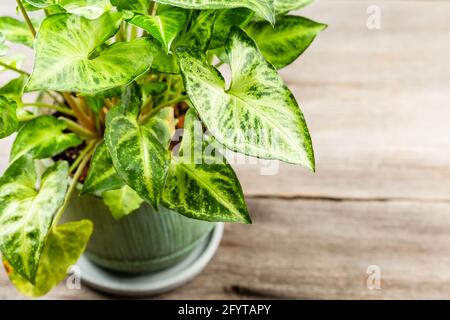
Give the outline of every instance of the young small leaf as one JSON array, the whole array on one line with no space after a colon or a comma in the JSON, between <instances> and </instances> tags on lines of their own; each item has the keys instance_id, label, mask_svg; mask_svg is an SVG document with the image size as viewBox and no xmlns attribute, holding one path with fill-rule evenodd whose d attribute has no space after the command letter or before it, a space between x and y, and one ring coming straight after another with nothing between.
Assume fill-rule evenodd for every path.
<instances>
[{"instance_id":1,"label":"young small leaf","mask_svg":"<svg viewBox=\"0 0 450 320\"><path fill-rule=\"evenodd\" d=\"M82 221L71 222L58 226L49 233L42 252L37 270L35 286L23 278L5 261L4 262L9 278L18 290L27 296L32 297L39 297L46 294L66 277L69 267L76 263L86 247L93 230L93 225L91 221L87 220L80 220Z\"/></svg>"},{"instance_id":2,"label":"young small leaf","mask_svg":"<svg viewBox=\"0 0 450 320\"><path fill-rule=\"evenodd\" d=\"M243 28L250 22L254 14L253 11L246 8L237 8L235 9L230 9L220 10L216 18L214 25L213 37L209 46L209 49L215 49L224 46L230 32L230 30L233 26L237 26Z\"/></svg>"},{"instance_id":3,"label":"young small leaf","mask_svg":"<svg viewBox=\"0 0 450 320\"><path fill-rule=\"evenodd\" d=\"M179 40L177 42L177 46L187 46L199 53L202 54L205 52L209 45L212 37L215 18L217 12L213 10L209 10L207 11L201 11L197 12L192 22L188 32Z\"/></svg>"},{"instance_id":4,"label":"young small leaf","mask_svg":"<svg viewBox=\"0 0 450 320\"><path fill-rule=\"evenodd\" d=\"M305 120L293 95L286 86L274 67L264 59L254 42L241 30L234 27L226 46L232 70L232 84L229 90L225 91L225 81L217 70L185 49L177 50L186 90L190 99L202 120L215 138L222 144L234 151L257 157L269 159L276 159L292 163L304 165L310 169L314 169L314 158L311 140Z\"/></svg>"},{"instance_id":5,"label":"young small leaf","mask_svg":"<svg viewBox=\"0 0 450 320\"><path fill-rule=\"evenodd\" d=\"M75 147L82 143L82 141L75 133L62 133L66 128L65 122L59 120L52 116L41 116L28 122L20 129L14 143L11 151L10 162L14 162L19 158L26 154L31 156L34 159L42 159L54 156L62 152L71 147Z\"/></svg>"},{"instance_id":6,"label":"young small leaf","mask_svg":"<svg viewBox=\"0 0 450 320\"><path fill-rule=\"evenodd\" d=\"M110 210L114 218L118 220L130 214L139 208L143 202L142 198L132 189L126 185L121 188L116 190L111 190L103 192L102 197L105 203Z\"/></svg>"},{"instance_id":7,"label":"young small leaf","mask_svg":"<svg viewBox=\"0 0 450 320\"><path fill-rule=\"evenodd\" d=\"M241 186L232 168L218 151L214 154L208 153L208 148L213 145L211 140L203 139L203 132L201 123L197 120L194 109L189 109L185 119L185 127L179 156L174 156L171 162L169 173L162 197L162 205L181 214L191 218L215 222L219 221L232 222L251 223Z\"/></svg>"},{"instance_id":8,"label":"young small leaf","mask_svg":"<svg viewBox=\"0 0 450 320\"><path fill-rule=\"evenodd\" d=\"M16 102L10 100L3 96L0 96L0 139L4 138L12 134L17 130L19 126L19 122L17 118L17 106Z\"/></svg>"},{"instance_id":9,"label":"young small leaf","mask_svg":"<svg viewBox=\"0 0 450 320\"><path fill-rule=\"evenodd\" d=\"M34 284L39 261L46 237L53 220L54 216L63 203L67 188L68 170L68 162L57 162L46 170L41 178L39 190L35 189L37 178L33 159L28 156L23 156L11 164L0 179L0 249L3 256L17 273L25 279Z\"/></svg>"},{"instance_id":10,"label":"young small leaf","mask_svg":"<svg viewBox=\"0 0 450 320\"><path fill-rule=\"evenodd\" d=\"M24 0L33 6L39 8L47 8L53 6L58 6L63 9L72 14L82 16L88 19L96 19L106 12L110 10L111 5L109 0Z\"/></svg>"},{"instance_id":11,"label":"young small leaf","mask_svg":"<svg viewBox=\"0 0 450 320\"><path fill-rule=\"evenodd\" d=\"M122 15L118 13L107 13L96 20L90 20L68 14L60 14L51 16L43 21L36 42L36 57L33 72L26 87L26 91L46 90L71 91L92 94L127 84L147 71L150 67L154 57L159 51L159 45L147 38L139 38L130 42L119 42L114 44L102 51L95 57L91 57L91 53L99 46L115 34L122 21Z\"/></svg>"},{"instance_id":12,"label":"young small leaf","mask_svg":"<svg viewBox=\"0 0 450 320\"><path fill-rule=\"evenodd\" d=\"M309 46L313 41L319 32L323 31L327 26L299 16L285 16L277 21L275 27L264 21L259 22L255 22L249 25L246 30L249 35L257 44L262 53L266 59L279 69L288 65L297 59Z\"/></svg>"}]
</instances>

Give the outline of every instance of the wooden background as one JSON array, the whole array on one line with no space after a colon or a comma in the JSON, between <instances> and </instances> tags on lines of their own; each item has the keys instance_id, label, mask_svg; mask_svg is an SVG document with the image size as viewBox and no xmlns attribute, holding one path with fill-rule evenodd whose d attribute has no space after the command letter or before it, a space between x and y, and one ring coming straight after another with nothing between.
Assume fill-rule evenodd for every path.
<instances>
[{"instance_id":1,"label":"wooden background","mask_svg":"<svg viewBox=\"0 0 450 320\"><path fill-rule=\"evenodd\" d=\"M222 244L213 261L199 277L184 287L157 298L210 299L258 298L335 299L387 299L450 298L450 1L329 1L321 0L300 12L306 16L329 24L329 29L321 35L299 61L284 70L282 74L300 102L309 123L314 141L319 170L315 175L299 167L282 164L276 176L261 176L259 167L254 165L236 165L254 221L253 226L227 225ZM106 297L85 287L73 292L62 285L46 297L62 299L101 299ZM376 4L381 8L382 18L381 30L369 30L366 25L368 6ZM381 267L381 290L368 290L366 269L372 265ZM0 299L22 298L0 272ZM0 14L14 14L14 0L1 0ZM8 142L2 142L0 149L2 171L7 160Z\"/></svg>"}]
</instances>

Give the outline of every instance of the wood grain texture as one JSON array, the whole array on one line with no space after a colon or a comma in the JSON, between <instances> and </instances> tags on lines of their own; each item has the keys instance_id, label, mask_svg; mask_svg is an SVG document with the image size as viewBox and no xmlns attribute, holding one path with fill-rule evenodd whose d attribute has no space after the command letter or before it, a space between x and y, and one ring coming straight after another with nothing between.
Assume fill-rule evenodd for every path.
<instances>
[{"instance_id":1,"label":"wood grain texture","mask_svg":"<svg viewBox=\"0 0 450 320\"><path fill-rule=\"evenodd\" d=\"M261 177L259 167L254 165L235 165L244 187L254 222L253 226L227 225L222 244L213 261L201 275L183 288L156 298L171 299L259 298L340 299L415 299L450 299L450 128L447 123L450 118L450 66L447 61L450 54L450 1L328 1L322 0L301 12L306 16L329 24L329 29L320 36L298 62L283 70L282 74L301 103L312 133L318 161L318 171L315 175L299 167L282 164L278 175ZM102 299L106 297L85 287L78 291L70 291L62 284L45 298L68 299ZM382 16L382 30L367 30L367 7L374 4L380 5ZM370 264L381 267L382 289L373 291L366 288L367 268ZM0 299L22 299L0 272ZM0 13L15 14L11 0L0 3ZM0 163L3 169L7 161L7 143L1 142Z\"/></svg>"}]
</instances>

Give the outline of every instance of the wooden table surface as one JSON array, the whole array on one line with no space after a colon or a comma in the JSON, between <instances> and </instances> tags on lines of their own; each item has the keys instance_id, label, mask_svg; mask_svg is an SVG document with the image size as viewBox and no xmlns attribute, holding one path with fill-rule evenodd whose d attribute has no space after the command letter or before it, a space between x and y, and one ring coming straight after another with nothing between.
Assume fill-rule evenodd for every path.
<instances>
[{"instance_id":1,"label":"wooden table surface","mask_svg":"<svg viewBox=\"0 0 450 320\"><path fill-rule=\"evenodd\" d=\"M208 299L285 298L308 299L409 299L450 298L450 1L329 1L321 0L301 12L306 16L329 24L329 29L323 33L299 61L281 72L301 104L310 126L318 160L317 173L313 174L300 167L281 164L277 175L263 177L257 165L237 165L236 169L243 185L254 222L253 226L227 225L221 246L213 260L200 276L184 287L156 298L173 299ZM69 299L101 299L106 297L83 286L81 290L69 290L61 285L46 298ZM381 30L367 29L367 7L377 5L381 10ZM381 273L381 290L367 289L368 266L377 266ZM22 298L0 272L0 299ZM3 0L0 6L1 15L14 14L14 0ZM3 141L0 150L2 171L7 160L8 142Z\"/></svg>"}]
</instances>

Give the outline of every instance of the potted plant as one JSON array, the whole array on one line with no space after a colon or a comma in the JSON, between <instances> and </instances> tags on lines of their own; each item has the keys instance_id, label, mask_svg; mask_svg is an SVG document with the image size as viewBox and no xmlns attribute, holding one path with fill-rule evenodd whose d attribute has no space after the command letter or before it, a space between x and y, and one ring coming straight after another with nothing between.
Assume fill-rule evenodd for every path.
<instances>
[{"instance_id":1,"label":"potted plant","mask_svg":"<svg viewBox=\"0 0 450 320\"><path fill-rule=\"evenodd\" d=\"M15 71L19 77L0 87L0 137L4 138L17 132L11 151L9 165L0 180L0 248L7 273L16 287L26 295L43 296L65 277L68 267L75 263L86 249L87 257L102 267L125 273L146 273L168 268L182 259L212 230L215 222L251 223L239 181L220 150L227 149L258 158L280 160L314 169L313 148L305 120L293 95L283 82L277 71L293 62L326 26L288 13L307 4L312 0L204 0L200 1L186 0L16 0L24 21L8 17L0 17L0 69ZM35 49L34 67L31 75L20 69L20 59L8 53L8 45L12 41ZM231 84L227 85L217 67L227 63L231 69Z\"/></svg>"}]
</instances>

